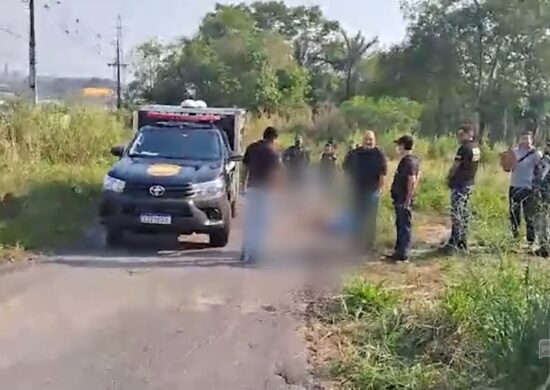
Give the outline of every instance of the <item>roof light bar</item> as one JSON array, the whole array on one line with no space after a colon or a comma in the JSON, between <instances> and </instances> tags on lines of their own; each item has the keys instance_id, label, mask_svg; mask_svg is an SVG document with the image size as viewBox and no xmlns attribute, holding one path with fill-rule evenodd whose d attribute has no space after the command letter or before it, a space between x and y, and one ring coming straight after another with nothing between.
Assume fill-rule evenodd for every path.
<instances>
[{"instance_id":1,"label":"roof light bar","mask_svg":"<svg viewBox=\"0 0 550 390\"><path fill-rule=\"evenodd\" d=\"M146 112L146 117L150 119L154 119L170 121L187 122L213 122L221 120L221 116L211 115L198 115L176 114L170 113L150 112Z\"/></svg>"}]
</instances>

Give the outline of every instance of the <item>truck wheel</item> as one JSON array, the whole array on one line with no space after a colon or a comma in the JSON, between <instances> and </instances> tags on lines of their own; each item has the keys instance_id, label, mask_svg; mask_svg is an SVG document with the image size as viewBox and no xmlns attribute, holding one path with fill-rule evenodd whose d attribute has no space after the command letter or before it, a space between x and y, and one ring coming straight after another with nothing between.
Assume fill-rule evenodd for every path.
<instances>
[{"instance_id":1,"label":"truck wheel","mask_svg":"<svg viewBox=\"0 0 550 390\"><path fill-rule=\"evenodd\" d=\"M116 247L121 245L123 241L123 231L119 229L113 228L107 228L106 231L106 243L108 247Z\"/></svg>"},{"instance_id":2,"label":"truck wheel","mask_svg":"<svg viewBox=\"0 0 550 390\"><path fill-rule=\"evenodd\" d=\"M211 247L214 247L219 248L224 247L228 244L229 238L229 229L225 228L223 229L217 230L210 233L209 234L209 243Z\"/></svg>"}]
</instances>

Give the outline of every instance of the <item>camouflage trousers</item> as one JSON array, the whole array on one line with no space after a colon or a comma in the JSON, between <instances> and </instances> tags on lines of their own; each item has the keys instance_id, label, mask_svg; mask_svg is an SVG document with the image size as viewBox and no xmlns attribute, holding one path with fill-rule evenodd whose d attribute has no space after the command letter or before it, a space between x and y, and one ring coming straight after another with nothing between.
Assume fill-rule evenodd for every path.
<instances>
[{"instance_id":1,"label":"camouflage trousers","mask_svg":"<svg viewBox=\"0 0 550 390\"><path fill-rule=\"evenodd\" d=\"M470 204L471 186L465 186L467 187L453 188L451 190L451 219L452 223L451 236L448 245L455 248L466 249L468 244L468 235L470 220Z\"/></svg>"},{"instance_id":2,"label":"camouflage trousers","mask_svg":"<svg viewBox=\"0 0 550 390\"><path fill-rule=\"evenodd\" d=\"M537 209L536 218L536 229L540 247L549 251L550 251L550 200L543 200L539 198L537 200L536 211Z\"/></svg>"}]
</instances>

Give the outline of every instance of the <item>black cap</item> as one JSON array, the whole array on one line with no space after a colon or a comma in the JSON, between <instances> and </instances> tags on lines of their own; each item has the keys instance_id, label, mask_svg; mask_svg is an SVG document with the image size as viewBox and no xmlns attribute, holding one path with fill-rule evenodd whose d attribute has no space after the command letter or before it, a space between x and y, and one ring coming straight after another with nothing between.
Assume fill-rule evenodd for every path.
<instances>
[{"instance_id":1,"label":"black cap","mask_svg":"<svg viewBox=\"0 0 550 390\"><path fill-rule=\"evenodd\" d=\"M394 143L398 145L403 146L405 150L412 150L414 144L414 140L412 136L409 135L405 135L394 141Z\"/></svg>"}]
</instances>

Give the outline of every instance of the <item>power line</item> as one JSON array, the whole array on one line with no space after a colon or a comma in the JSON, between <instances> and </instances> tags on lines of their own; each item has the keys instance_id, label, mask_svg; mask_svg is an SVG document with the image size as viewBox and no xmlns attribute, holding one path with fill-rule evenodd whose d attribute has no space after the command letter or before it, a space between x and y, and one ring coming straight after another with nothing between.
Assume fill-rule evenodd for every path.
<instances>
[{"instance_id":1,"label":"power line","mask_svg":"<svg viewBox=\"0 0 550 390\"><path fill-rule=\"evenodd\" d=\"M118 16L117 25L116 50L115 61L107 65L110 67L114 67L115 69L116 76L117 104L117 108L120 109L122 108L122 70L127 67L127 64L122 62L123 55L122 50L122 19L120 15Z\"/></svg>"},{"instance_id":2,"label":"power line","mask_svg":"<svg viewBox=\"0 0 550 390\"><path fill-rule=\"evenodd\" d=\"M37 105L38 96L37 87L37 83L36 56L36 46L35 23L35 0L29 0L29 54L29 84L32 94L33 103Z\"/></svg>"}]
</instances>

